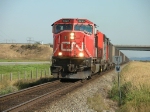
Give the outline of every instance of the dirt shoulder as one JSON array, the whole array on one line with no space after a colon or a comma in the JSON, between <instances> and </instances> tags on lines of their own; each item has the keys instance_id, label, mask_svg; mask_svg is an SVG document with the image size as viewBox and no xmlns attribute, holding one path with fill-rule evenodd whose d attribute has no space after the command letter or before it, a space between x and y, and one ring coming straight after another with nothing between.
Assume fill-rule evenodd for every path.
<instances>
[{"instance_id":1,"label":"dirt shoulder","mask_svg":"<svg viewBox=\"0 0 150 112\"><path fill-rule=\"evenodd\" d=\"M30 60L40 60L49 61L50 57L52 54L52 48L48 45L32 44L0 44L0 59L15 59Z\"/></svg>"}]
</instances>

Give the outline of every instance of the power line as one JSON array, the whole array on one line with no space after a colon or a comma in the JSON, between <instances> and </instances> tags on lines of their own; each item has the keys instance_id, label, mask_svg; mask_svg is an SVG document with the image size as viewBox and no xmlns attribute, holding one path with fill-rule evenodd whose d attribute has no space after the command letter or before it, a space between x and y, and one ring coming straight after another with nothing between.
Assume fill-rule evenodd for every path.
<instances>
[{"instance_id":1,"label":"power line","mask_svg":"<svg viewBox=\"0 0 150 112\"><path fill-rule=\"evenodd\" d=\"M10 37L10 36L1 30L0 31L2 36L2 33L7 37L11 38Z\"/></svg>"}]
</instances>

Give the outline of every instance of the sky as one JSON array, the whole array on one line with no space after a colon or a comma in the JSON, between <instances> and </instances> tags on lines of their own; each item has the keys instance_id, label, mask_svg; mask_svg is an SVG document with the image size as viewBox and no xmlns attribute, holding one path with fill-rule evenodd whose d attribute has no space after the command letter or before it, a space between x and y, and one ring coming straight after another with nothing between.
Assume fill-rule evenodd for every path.
<instances>
[{"instance_id":1,"label":"sky","mask_svg":"<svg viewBox=\"0 0 150 112\"><path fill-rule=\"evenodd\" d=\"M62 18L85 18L91 21L99 26L97 29L106 35L111 41L115 45L150 45L150 0L0 0L0 43L7 43L11 42L16 43L26 43L30 40L37 41L41 41L45 44L53 42L52 29L51 24L58 20ZM150 57L150 51L121 51L129 57Z\"/></svg>"}]
</instances>

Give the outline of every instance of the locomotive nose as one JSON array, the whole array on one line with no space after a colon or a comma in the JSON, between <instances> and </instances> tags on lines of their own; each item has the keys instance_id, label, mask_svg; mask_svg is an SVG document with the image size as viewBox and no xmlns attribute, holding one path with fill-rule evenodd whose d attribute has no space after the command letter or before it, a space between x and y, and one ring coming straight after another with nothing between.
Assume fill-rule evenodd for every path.
<instances>
[{"instance_id":1,"label":"locomotive nose","mask_svg":"<svg viewBox=\"0 0 150 112\"><path fill-rule=\"evenodd\" d=\"M65 32L61 34L60 39L60 47L59 51L60 50L59 52L63 52L61 53L63 54L58 56L74 57L84 57L84 53L83 49L84 51L83 44L83 39L81 36L80 38L77 36L79 35L74 32Z\"/></svg>"}]
</instances>

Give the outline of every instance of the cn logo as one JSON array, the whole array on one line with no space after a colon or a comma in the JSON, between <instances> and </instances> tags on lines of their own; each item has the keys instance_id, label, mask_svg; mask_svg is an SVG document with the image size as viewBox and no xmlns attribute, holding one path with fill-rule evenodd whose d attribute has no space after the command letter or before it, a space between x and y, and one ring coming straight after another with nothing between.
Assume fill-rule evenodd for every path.
<instances>
[{"instance_id":1,"label":"cn logo","mask_svg":"<svg viewBox=\"0 0 150 112\"><path fill-rule=\"evenodd\" d=\"M74 46L80 51L83 51L83 41L81 47L81 49L75 42L69 43L71 42L62 42L61 45L61 50L64 51L72 51ZM64 44L67 45L65 44L71 45L71 48L64 48Z\"/></svg>"}]
</instances>

